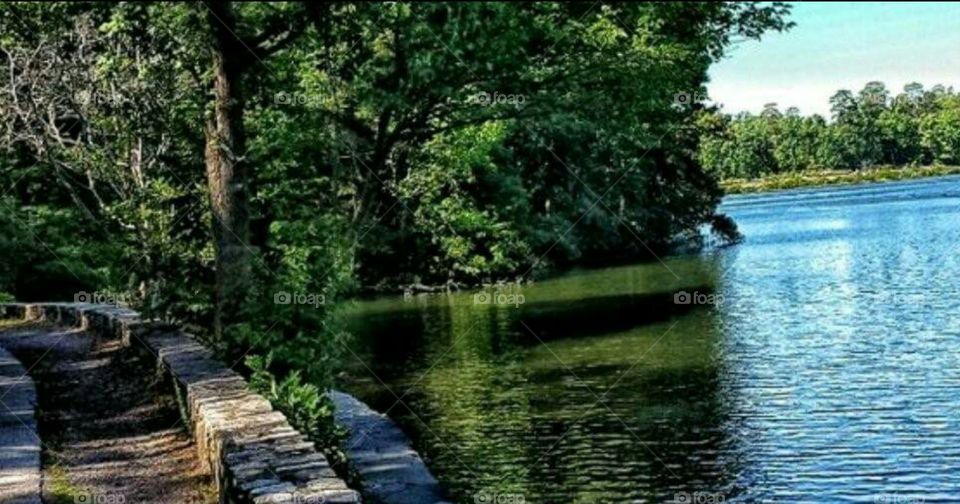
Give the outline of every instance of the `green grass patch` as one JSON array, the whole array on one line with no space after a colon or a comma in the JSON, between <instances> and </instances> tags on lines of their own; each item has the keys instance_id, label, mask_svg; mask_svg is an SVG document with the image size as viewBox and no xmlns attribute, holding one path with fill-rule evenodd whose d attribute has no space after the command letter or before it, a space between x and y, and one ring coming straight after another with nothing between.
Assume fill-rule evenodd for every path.
<instances>
[{"instance_id":1,"label":"green grass patch","mask_svg":"<svg viewBox=\"0 0 960 504\"><path fill-rule=\"evenodd\" d=\"M64 469L58 465L54 465L45 470L45 485L48 485L48 495L53 504L74 504L79 496L86 496L86 492L75 486L70 482Z\"/></svg>"},{"instance_id":2,"label":"green grass patch","mask_svg":"<svg viewBox=\"0 0 960 504\"><path fill-rule=\"evenodd\" d=\"M727 194L751 193L772 191L804 187L810 187L834 185L849 185L862 183L891 181L956 174L960 173L960 166L933 165L920 167L897 167L887 166L853 171L849 170L825 170L793 172L769 175L754 179L730 179L720 182Z\"/></svg>"}]
</instances>

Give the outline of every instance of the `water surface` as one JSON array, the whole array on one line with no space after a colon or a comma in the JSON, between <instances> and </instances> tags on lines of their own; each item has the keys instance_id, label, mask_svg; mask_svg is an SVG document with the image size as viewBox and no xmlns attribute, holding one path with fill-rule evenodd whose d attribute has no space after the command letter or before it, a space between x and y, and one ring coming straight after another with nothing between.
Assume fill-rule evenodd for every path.
<instances>
[{"instance_id":1,"label":"water surface","mask_svg":"<svg viewBox=\"0 0 960 504\"><path fill-rule=\"evenodd\" d=\"M386 298L359 303L350 310L354 355L343 379L346 388L399 421L457 502L575 502L590 503L683 501L698 502L960 502L960 202L960 177L729 197L721 208L736 220L747 240L735 247L648 264L575 272L530 286L480 293ZM680 290L711 304L674 304Z\"/></svg>"}]
</instances>

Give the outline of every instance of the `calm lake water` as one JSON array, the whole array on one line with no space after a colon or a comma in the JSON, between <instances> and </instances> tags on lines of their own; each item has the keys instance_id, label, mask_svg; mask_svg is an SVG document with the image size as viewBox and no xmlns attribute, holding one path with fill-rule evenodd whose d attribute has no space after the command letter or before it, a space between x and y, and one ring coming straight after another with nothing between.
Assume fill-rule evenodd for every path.
<instances>
[{"instance_id":1,"label":"calm lake water","mask_svg":"<svg viewBox=\"0 0 960 504\"><path fill-rule=\"evenodd\" d=\"M350 310L354 358L342 385L401 423L456 502L614 503L635 502L960 502L960 178L948 178L728 198L723 205L747 238L740 245L695 256L671 257L660 263L575 272L527 287L477 293L386 298L359 303ZM689 292L690 305L673 302L677 291Z\"/></svg>"}]
</instances>

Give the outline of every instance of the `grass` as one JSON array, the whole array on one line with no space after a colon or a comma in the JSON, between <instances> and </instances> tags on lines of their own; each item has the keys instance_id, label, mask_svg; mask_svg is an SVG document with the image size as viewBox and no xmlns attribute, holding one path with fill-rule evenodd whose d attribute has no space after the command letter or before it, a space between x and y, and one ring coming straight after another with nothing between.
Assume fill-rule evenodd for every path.
<instances>
[{"instance_id":1,"label":"grass","mask_svg":"<svg viewBox=\"0 0 960 504\"><path fill-rule=\"evenodd\" d=\"M848 185L872 182L891 181L956 174L960 173L960 166L934 165L920 167L912 166L898 167L886 166L854 171L846 170L815 170L766 175L755 179L730 179L722 181L721 185L728 194L751 193L772 191L804 187L809 187L833 185Z\"/></svg>"},{"instance_id":2,"label":"grass","mask_svg":"<svg viewBox=\"0 0 960 504\"><path fill-rule=\"evenodd\" d=\"M77 502L91 502L86 492L75 486L70 482L64 469L58 465L53 465L46 470L45 476L48 494L47 494L54 504L74 504Z\"/></svg>"},{"instance_id":3,"label":"grass","mask_svg":"<svg viewBox=\"0 0 960 504\"><path fill-rule=\"evenodd\" d=\"M19 326L26 325L27 322L21 319L8 319L0 318L0 330L18 327Z\"/></svg>"}]
</instances>

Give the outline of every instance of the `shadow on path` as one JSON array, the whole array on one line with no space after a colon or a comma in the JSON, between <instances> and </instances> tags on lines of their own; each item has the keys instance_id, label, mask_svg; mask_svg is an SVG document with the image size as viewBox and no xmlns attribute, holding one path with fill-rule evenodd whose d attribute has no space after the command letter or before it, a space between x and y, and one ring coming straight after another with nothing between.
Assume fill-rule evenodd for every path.
<instances>
[{"instance_id":1,"label":"shadow on path","mask_svg":"<svg viewBox=\"0 0 960 504\"><path fill-rule=\"evenodd\" d=\"M43 445L43 501L49 503L74 502L86 494L90 502L114 502L206 504L217 500L209 477L203 474L192 440L181 422L175 398L163 388L157 378L154 357L138 355L137 350L122 346L119 340L103 340L80 330L31 325L0 331L0 343L15 354L36 382L38 401L38 426Z\"/></svg>"}]
</instances>

